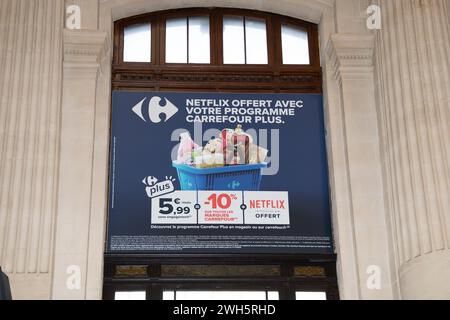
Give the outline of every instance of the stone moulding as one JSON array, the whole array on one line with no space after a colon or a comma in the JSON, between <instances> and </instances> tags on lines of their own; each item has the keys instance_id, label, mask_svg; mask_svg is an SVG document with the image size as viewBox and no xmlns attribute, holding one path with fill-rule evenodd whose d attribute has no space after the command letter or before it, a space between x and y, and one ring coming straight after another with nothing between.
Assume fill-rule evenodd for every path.
<instances>
[{"instance_id":1,"label":"stone moulding","mask_svg":"<svg viewBox=\"0 0 450 320\"><path fill-rule=\"evenodd\" d=\"M102 57L108 49L109 42L107 40L107 32L87 30L64 30L63 33L64 54L63 58L64 66L64 76L66 77L85 78L97 77Z\"/></svg>"},{"instance_id":2,"label":"stone moulding","mask_svg":"<svg viewBox=\"0 0 450 320\"><path fill-rule=\"evenodd\" d=\"M343 75L355 77L367 75L372 76L374 63L374 59L375 35L348 34L332 34L326 48L326 52L335 78L339 80Z\"/></svg>"}]
</instances>

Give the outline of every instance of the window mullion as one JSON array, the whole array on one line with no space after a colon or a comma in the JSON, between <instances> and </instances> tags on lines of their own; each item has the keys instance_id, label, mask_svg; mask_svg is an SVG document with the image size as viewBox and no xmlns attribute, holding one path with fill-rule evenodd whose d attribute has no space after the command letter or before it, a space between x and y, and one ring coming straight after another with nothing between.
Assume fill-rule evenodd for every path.
<instances>
[{"instance_id":1,"label":"window mullion","mask_svg":"<svg viewBox=\"0 0 450 320\"><path fill-rule=\"evenodd\" d=\"M243 24L244 40L244 58L245 66L247 63L247 41L246 36L247 38L246 31L246 18L247 17L243 16Z\"/></svg>"},{"instance_id":2,"label":"window mullion","mask_svg":"<svg viewBox=\"0 0 450 320\"><path fill-rule=\"evenodd\" d=\"M187 48L186 46L187 52L187 60L186 60L189 65L190 61L190 47L189 30L189 19L190 21L189 17L186 17L186 24L187 40Z\"/></svg>"}]
</instances>

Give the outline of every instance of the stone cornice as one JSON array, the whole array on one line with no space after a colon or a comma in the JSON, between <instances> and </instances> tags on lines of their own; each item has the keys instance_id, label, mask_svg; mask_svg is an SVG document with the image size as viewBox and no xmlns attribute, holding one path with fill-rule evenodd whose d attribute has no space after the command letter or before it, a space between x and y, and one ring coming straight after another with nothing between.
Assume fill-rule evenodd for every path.
<instances>
[{"instance_id":1,"label":"stone cornice","mask_svg":"<svg viewBox=\"0 0 450 320\"><path fill-rule=\"evenodd\" d=\"M374 53L375 39L374 35L348 34L333 34L330 38L326 50L330 65L337 79L339 79L343 76L362 77L369 75L372 75L374 62L373 63Z\"/></svg>"},{"instance_id":2,"label":"stone cornice","mask_svg":"<svg viewBox=\"0 0 450 320\"><path fill-rule=\"evenodd\" d=\"M89 30L64 30L63 36L64 44L64 76L68 78L89 78L96 77L98 73L102 56L107 52L108 46L107 36L105 32Z\"/></svg>"}]
</instances>

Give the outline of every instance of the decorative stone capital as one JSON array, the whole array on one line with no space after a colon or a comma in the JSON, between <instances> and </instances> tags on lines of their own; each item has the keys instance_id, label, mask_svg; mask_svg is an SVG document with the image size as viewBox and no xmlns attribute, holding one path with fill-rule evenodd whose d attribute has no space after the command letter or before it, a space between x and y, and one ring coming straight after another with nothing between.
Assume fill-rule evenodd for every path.
<instances>
[{"instance_id":1,"label":"decorative stone capital","mask_svg":"<svg viewBox=\"0 0 450 320\"><path fill-rule=\"evenodd\" d=\"M327 55L333 71L338 80L342 80L343 77L360 78L366 78L373 75L373 64L375 40L374 35L348 34L332 34L326 48Z\"/></svg>"},{"instance_id":2,"label":"decorative stone capital","mask_svg":"<svg viewBox=\"0 0 450 320\"><path fill-rule=\"evenodd\" d=\"M87 30L69 30L65 29L63 34L64 46L64 78L96 78L99 70L101 57L107 52L108 44L106 32Z\"/></svg>"}]
</instances>

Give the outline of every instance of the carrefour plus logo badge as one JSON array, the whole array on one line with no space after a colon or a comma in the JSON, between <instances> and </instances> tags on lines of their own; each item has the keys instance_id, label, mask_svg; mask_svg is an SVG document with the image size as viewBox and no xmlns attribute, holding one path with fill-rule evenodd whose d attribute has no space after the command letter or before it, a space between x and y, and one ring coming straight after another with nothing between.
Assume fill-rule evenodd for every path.
<instances>
[{"instance_id":1,"label":"carrefour plus logo badge","mask_svg":"<svg viewBox=\"0 0 450 320\"><path fill-rule=\"evenodd\" d=\"M152 176L149 176L145 178L142 182L146 187L146 192L149 198L153 198L161 196L170 193L174 192L175 189L173 183L176 180L171 177L165 177L165 181L159 181L156 177Z\"/></svg>"}]
</instances>

